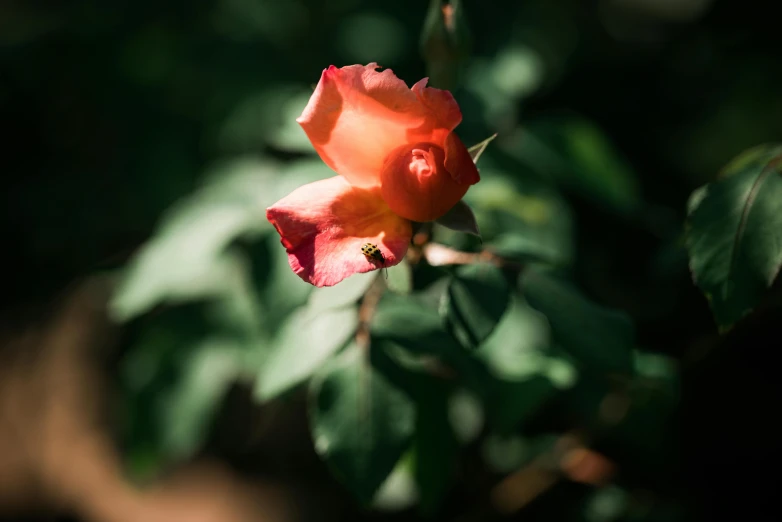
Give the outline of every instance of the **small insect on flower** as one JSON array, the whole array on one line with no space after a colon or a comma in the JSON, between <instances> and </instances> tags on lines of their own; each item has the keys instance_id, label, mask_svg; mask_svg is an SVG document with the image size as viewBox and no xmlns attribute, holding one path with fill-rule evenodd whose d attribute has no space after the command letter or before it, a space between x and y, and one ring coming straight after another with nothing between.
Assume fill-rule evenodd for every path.
<instances>
[{"instance_id":1,"label":"small insect on flower","mask_svg":"<svg viewBox=\"0 0 782 522\"><path fill-rule=\"evenodd\" d=\"M374 263L379 262L383 267L385 262L385 258L382 252L376 244L366 243L361 247L361 251L368 260ZM386 267L386 278L388 277Z\"/></svg>"}]
</instances>

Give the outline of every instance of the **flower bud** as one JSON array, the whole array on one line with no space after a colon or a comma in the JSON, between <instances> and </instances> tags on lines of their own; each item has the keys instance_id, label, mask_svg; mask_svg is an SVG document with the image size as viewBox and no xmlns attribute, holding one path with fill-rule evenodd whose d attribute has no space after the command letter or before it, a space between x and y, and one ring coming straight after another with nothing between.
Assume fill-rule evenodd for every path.
<instances>
[{"instance_id":1,"label":"flower bud","mask_svg":"<svg viewBox=\"0 0 782 522\"><path fill-rule=\"evenodd\" d=\"M381 193L383 198L395 214L410 220L420 222L432 221L440 217L450 210L465 194L470 185L457 182L445 168L445 153L442 148L431 143L418 143L397 148L387 157L381 172Z\"/></svg>"},{"instance_id":2,"label":"flower bud","mask_svg":"<svg viewBox=\"0 0 782 522\"><path fill-rule=\"evenodd\" d=\"M453 90L457 87L462 73L462 69L470 54L471 46L471 38L460 0L450 0L447 4L440 0L430 0L430 6L423 28L421 40L421 53L427 65L427 73L431 85L440 89Z\"/></svg>"}]
</instances>

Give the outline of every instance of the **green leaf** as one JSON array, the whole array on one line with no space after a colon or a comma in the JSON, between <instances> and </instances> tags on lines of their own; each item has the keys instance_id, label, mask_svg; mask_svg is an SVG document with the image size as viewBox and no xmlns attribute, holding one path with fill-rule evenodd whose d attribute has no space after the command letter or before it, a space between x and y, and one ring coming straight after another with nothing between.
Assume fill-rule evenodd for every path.
<instances>
[{"instance_id":1,"label":"green leaf","mask_svg":"<svg viewBox=\"0 0 782 522\"><path fill-rule=\"evenodd\" d=\"M509 431L538 411L544 403L560 390L569 388L575 383L576 372L570 363L552 353L550 329L545 317L525 303L520 297L513 295L508 309L497 327L478 349L475 355L484 361L495 380L493 390L493 399L488 404L488 412L493 425L501 431Z\"/></svg>"},{"instance_id":2,"label":"green leaf","mask_svg":"<svg viewBox=\"0 0 782 522\"><path fill-rule=\"evenodd\" d=\"M448 407L448 416L451 427L458 442L463 445L471 443L479 436L484 424L484 410L479 400L475 395L464 389L458 389L450 395Z\"/></svg>"},{"instance_id":3,"label":"green leaf","mask_svg":"<svg viewBox=\"0 0 782 522\"><path fill-rule=\"evenodd\" d=\"M274 229L265 217L265 209L279 199L302 184L329 175L329 169L320 162L298 161L283 169L276 163L242 158L213 167L201 188L174 206L166 213L153 238L144 245L130 262L110 303L111 314L116 321L128 321L162 302L181 302L209 298L222 292L239 268L233 254L226 254L227 247L238 238L253 239Z\"/></svg>"},{"instance_id":4,"label":"green leaf","mask_svg":"<svg viewBox=\"0 0 782 522\"><path fill-rule=\"evenodd\" d=\"M481 229L486 240L486 248L505 258L521 261L542 261L558 265L568 265L572 262L574 245L572 212L567 203L555 189L539 181L529 178L511 180L501 171L492 171L486 173L486 178L467 193L465 199L472 207L481 223Z\"/></svg>"},{"instance_id":5,"label":"green leaf","mask_svg":"<svg viewBox=\"0 0 782 522\"><path fill-rule=\"evenodd\" d=\"M308 307L314 310L326 310L339 308L356 304L362 298L377 276L376 272L367 272L369 273L355 274L349 277L336 286L318 288L314 289L310 295L308 303Z\"/></svg>"},{"instance_id":6,"label":"green leaf","mask_svg":"<svg viewBox=\"0 0 782 522\"><path fill-rule=\"evenodd\" d=\"M394 341L414 353L433 354L441 354L445 352L458 349L458 344L445 330L437 310L425 304L419 299L391 294L385 294L379 303L371 323L372 337Z\"/></svg>"},{"instance_id":7,"label":"green leaf","mask_svg":"<svg viewBox=\"0 0 782 522\"><path fill-rule=\"evenodd\" d=\"M161 407L163 448L171 458L180 459L189 457L199 448L205 438L210 424L228 387L241 372L241 347L231 340L223 339L209 339L194 347L184 363L182 379L177 382L175 387L166 394Z\"/></svg>"},{"instance_id":8,"label":"green leaf","mask_svg":"<svg viewBox=\"0 0 782 522\"><path fill-rule=\"evenodd\" d=\"M240 101L220 126L217 138L222 149L229 152L255 152L265 145L269 145L284 151L296 153L313 153L314 149L306 135L295 121L305 107L312 94L307 88L299 85L278 85L255 93Z\"/></svg>"},{"instance_id":9,"label":"green leaf","mask_svg":"<svg viewBox=\"0 0 782 522\"><path fill-rule=\"evenodd\" d=\"M435 221L448 229L473 235L479 238L481 237L477 222L473 213L469 206L461 200L456 205L449 210L445 215Z\"/></svg>"},{"instance_id":10,"label":"green leaf","mask_svg":"<svg viewBox=\"0 0 782 522\"><path fill-rule=\"evenodd\" d=\"M782 170L779 165L782 160L782 146L766 146L752 149L741 155L725 168L718 180L695 191L689 200L686 242L694 281L707 298L720 330L725 331L755 307L778 276L782 262Z\"/></svg>"},{"instance_id":11,"label":"green leaf","mask_svg":"<svg viewBox=\"0 0 782 522\"><path fill-rule=\"evenodd\" d=\"M571 355L578 363L586 368L599 373L627 373L631 371L633 363L632 355L635 339L634 327L631 321L624 313L602 307L590 301L568 282L538 270L528 268L522 276L521 286L523 295L531 306L545 315L551 326L554 342Z\"/></svg>"},{"instance_id":12,"label":"green leaf","mask_svg":"<svg viewBox=\"0 0 782 522\"><path fill-rule=\"evenodd\" d=\"M444 497L448 491L455 468L459 445L450 424L448 405L449 395L444 387L432 387L429 393L418 399L416 421L416 428L413 446L415 453L415 476L419 492L419 508L424 515L429 516L434 515L439 508Z\"/></svg>"},{"instance_id":13,"label":"green leaf","mask_svg":"<svg viewBox=\"0 0 782 522\"><path fill-rule=\"evenodd\" d=\"M468 152L474 162L476 165L480 157L486 149L491 142L497 137L496 133L479 143L468 148Z\"/></svg>"},{"instance_id":14,"label":"green leaf","mask_svg":"<svg viewBox=\"0 0 782 522\"><path fill-rule=\"evenodd\" d=\"M399 294L409 294L413 289L413 279L412 268L410 264L407 260L404 260L397 265L388 269L387 274L388 277L387 281L388 289Z\"/></svg>"},{"instance_id":15,"label":"green leaf","mask_svg":"<svg viewBox=\"0 0 782 522\"><path fill-rule=\"evenodd\" d=\"M371 504L371 509L386 512L407 510L412 508L418 503L419 497L418 489L413 474L412 451L408 450L397 463L392 471L382 484L375 495Z\"/></svg>"},{"instance_id":16,"label":"green leaf","mask_svg":"<svg viewBox=\"0 0 782 522\"><path fill-rule=\"evenodd\" d=\"M510 294L509 284L498 267L488 264L477 264L459 267L449 286L441 311L444 319L456 338L466 347L477 347L492 331L500 320L508 305Z\"/></svg>"},{"instance_id":17,"label":"green leaf","mask_svg":"<svg viewBox=\"0 0 782 522\"><path fill-rule=\"evenodd\" d=\"M310 402L310 426L316 451L326 462L340 481L364 504L368 504L410 443L415 429L415 407L407 396L388 382L383 375L373 370L357 345L352 345L324 367L312 382Z\"/></svg>"},{"instance_id":18,"label":"green leaf","mask_svg":"<svg viewBox=\"0 0 782 522\"><path fill-rule=\"evenodd\" d=\"M260 261L267 265L267 273L254 274L260 290L260 297L263 303L263 313L262 320L269 331L274 332L290 313L306 303L312 304L316 298L314 294L323 289L317 288L303 282L293 271L290 266L286 250L280 243L280 237L276 234L271 234L262 241L266 243L262 246L265 250Z\"/></svg>"},{"instance_id":19,"label":"green leaf","mask_svg":"<svg viewBox=\"0 0 782 522\"><path fill-rule=\"evenodd\" d=\"M568 116L551 118L531 123L526 130L504 142L507 150L542 175L553 178L562 185L580 193L589 198L596 204L626 215L638 211L642 203L639 181L636 174L618 150L598 126L585 118Z\"/></svg>"},{"instance_id":20,"label":"green leaf","mask_svg":"<svg viewBox=\"0 0 782 522\"><path fill-rule=\"evenodd\" d=\"M262 401L267 401L307 379L347 342L354 333L358 324L358 314L356 308L352 307L324 310L302 307L295 311L288 319L272 343L273 349L264 364L256 382L255 396Z\"/></svg>"}]
</instances>

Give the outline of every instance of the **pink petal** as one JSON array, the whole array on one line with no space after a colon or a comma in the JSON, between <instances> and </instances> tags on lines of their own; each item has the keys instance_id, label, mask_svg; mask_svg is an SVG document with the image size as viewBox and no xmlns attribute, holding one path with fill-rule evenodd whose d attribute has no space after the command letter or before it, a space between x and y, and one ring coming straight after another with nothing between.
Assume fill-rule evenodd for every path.
<instances>
[{"instance_id":1,"label":"pink petal","mask_svg":"<svg viewBox=\"0 0 782 522\"><path fill-rule=\"evenodd\" d=\"M396 265L403 259L411 239L412 231L410 222L397 216L390 210L381 197L378 189L362 189L351 185L340 175L300 187L267 209L267 219L275 226L288 253L289 263L294 272L304 280L318 287L335 285L350 275ZM384 262L367 260L360 248L368 243L378 246L384 257Z\"/></svg>"},{"instance_id":2,"label":"pink petal","mask_svg":"<svg viewBox=\"0 0 782 522\"><path fill-rule=\"evenodd\" d=\"M355 65L338 68L331 66L325 70L308 104L297 121L301 125L321 157L334 171L344 176L354 185L364 187L378 186L381 169L386 156L401 145L422 142L432 143L445 149L446 138L462 119L459 107L449 92L426 87L426 79L419 81L411 89L389 69L378 72L376 62L365 66Z\"/></svg>"}]
</instances>

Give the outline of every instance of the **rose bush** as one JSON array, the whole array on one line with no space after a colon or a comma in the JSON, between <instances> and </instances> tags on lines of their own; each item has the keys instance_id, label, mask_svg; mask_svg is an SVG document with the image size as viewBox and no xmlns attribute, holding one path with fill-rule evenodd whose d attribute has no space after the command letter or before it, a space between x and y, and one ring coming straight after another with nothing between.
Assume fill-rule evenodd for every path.
<instances>
[{"instance_id":1,"label":"rose bush","mask_svg":"<svg viewBox=\"0 0 782 522\"><path fill-rule=\"evenodd\" d=\"M442 216L462 199L469 187L479 181L479 174L465 146L453 131L463 119L458 105L449 91L426 87L427 79L422 79L410 88L389 69L380 71L376 63L338 68L331 66L323 71L320 81L298 121L322 160L339 175L300 187L267 209L267 218L275 227L287 252L290 266L300 278L318 287L335 285L350 275L395 265L403 259L411 240L413 222L432 221ZM374 262L362 255L361 246L376 243L383 257L383 263Z\"/></svg>"}]
</instances>

